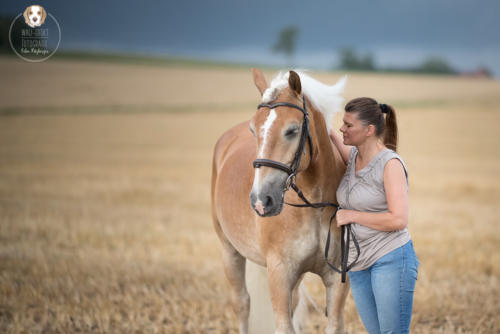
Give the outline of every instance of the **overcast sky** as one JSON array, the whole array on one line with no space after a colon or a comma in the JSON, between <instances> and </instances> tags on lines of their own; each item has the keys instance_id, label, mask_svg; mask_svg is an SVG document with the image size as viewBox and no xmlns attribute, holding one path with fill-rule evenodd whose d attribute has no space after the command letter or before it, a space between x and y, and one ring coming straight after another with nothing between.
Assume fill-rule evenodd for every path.
<instances>
[{"instance_id":1,"label":"overcast sky","mask_svg":"<svg viewBox=\"0 0 500 334\"><path fill-rule=\"evenodd\" d=\"M13 0L4 0L0 10L2 14L18 15L28 5L36 3L41 5L58 20L62 31L61 48L155 53L241 62L252 62L285 65L286 61L283 56L269 51L277 39L278 31L288 25L296 25L299 30L296 57L297 67L329 68L336 63L336 56L339 48L350 46L362 52L372 52L378 65L387 66L415 65L429 55L442 55L453 65L463 70L485 65L500 76L500 1L496 0L381 0L310 0L171 0L84 0L80 1L58 0L37 1Z\"/></svg>"}]
</instances>

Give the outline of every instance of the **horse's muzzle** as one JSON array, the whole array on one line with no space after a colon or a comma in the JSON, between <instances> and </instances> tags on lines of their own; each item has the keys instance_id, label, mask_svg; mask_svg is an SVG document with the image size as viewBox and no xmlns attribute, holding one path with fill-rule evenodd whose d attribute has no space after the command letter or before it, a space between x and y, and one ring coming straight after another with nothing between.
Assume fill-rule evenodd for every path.
<instances>
[{"instance_id":1,"label":"horse's muzzle","mask_svg":"<svg viewBox=\"0 0 500 334\"><path fill-rule=\"evenodd\" d=\"M281 213L283 206L284 190L284 182L274 182L263 182L258 193L253 187L250 193L250 198L251 206L259 216L264 217L268 217L277 215Z\"/></svg>"}]
</instances>

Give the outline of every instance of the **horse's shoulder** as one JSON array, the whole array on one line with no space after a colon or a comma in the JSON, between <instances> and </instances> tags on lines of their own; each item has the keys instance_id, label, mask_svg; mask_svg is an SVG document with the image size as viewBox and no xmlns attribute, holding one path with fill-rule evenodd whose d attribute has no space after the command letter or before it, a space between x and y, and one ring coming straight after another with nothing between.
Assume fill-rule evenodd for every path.
<instances>
[{"instance_id":1,"label":"horse's shoulder","mask_svg":"<svg viewBox=\"0 0 500 334\"><path fill-rule=\"evenodd\" d=\"M245 121L238 124L229 129L222 134L217 141L214 151L214 160L220 162L233 152L237 151L246 150L254 147L253 138L249 129L249 121Z\"/></svg>"}]
</instances>

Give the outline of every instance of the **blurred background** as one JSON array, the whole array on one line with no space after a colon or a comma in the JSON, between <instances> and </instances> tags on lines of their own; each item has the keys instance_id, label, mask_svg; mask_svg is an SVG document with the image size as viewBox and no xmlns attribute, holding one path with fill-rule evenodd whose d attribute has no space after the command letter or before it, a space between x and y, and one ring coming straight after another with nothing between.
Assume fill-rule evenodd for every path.
<instances>
[{"instance_id":1,"label":"blurred background","mask_svg":"<svg viewBox=\"0 0 500 334\"><path fill-rule=\"evenodd\" d=\"M203 1L95 1L73 2L48 0L43 4L61 25L63 32L59 55L68 52L105 53L154 56L164 58L176 58L234 64L256 64L281 67L294 66L320 70L343 69L378 71L457 73L470 73L483 72L495 76L500 75L500 50L498 33L500 26L497 15L500 6L497 1L488 0L477 3L465 0L402 2L388 0L380 1L357 1L345 2L317 0L308 4L298 1L266 1L262 0L238 2L221 0ZM32 3L28 1L8 1L2 5L2 50L10 52L5 31L15 16Z\"/></svg>"},{"instance_id":2,"label":"blurred background","mask_svg":"<svg viewBox=\"0 0 500 334\"><path fill-rule=\"evenodd\" d=\"M307 69L320 81L331 85L347 73L346 100L365 95L396 107L400 131L399 152L407 163L410 174L410 230L421 264L415 295L412 333L497 333L500 329L500 220L500 104L500 42L499 3L494 1L333 1L191 1L3 1L0 10L0 330L4 333L133 333L237 333L236 321L231 308L217 239L210 218L210 179L213 144L225 130L252 117L260 97L252 81L250 67L262 68L269 82L278 71L293 68ZM47 29L50 58L35 63L21 59L14 51L23 47L24 9L30 5L41 4L49 14L43 27ZM310 275L305 282L318 309L324 309L324 290L318 278ZM322 333L327 320L311 303L306 333ZM345 320L348 333L365 332L349 295ZM334 126L340 127L341 114L337 115Z\"/></svg>"}]
</instances>

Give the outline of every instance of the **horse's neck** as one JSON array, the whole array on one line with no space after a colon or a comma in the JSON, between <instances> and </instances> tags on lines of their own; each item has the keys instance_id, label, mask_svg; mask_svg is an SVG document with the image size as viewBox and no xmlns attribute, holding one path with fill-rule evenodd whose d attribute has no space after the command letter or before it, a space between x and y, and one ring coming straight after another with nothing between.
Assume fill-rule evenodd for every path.
<instances>
[{"instance_id":1,"label":"horse's neck","mask_svg":"<svg viewBox=\"0 0 500 334\"><path fill-rule=\"evenodd\" d=\"M310 200L323 201L336 201L335 193L341 178L345 170L339 152L335 152L331 144L328 134L323 116L319 111L313 110L311 119L314 123L312 134L315 154L315 158L304 172L303 182L304 189L300 188L306 193L311 193L320 194L321 198L315 198Z\"/></svg>"}]
</instances>

